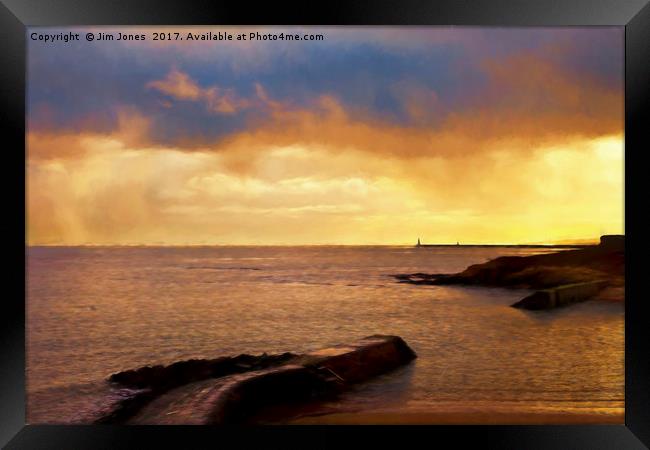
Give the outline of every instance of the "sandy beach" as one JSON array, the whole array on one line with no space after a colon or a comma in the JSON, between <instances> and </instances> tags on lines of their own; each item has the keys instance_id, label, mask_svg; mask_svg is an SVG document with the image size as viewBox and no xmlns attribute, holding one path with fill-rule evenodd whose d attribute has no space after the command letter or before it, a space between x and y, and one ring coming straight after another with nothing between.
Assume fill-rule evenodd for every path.
<instances>
[{"instance_id":1,"label":"sandy beach","mask_svg":"<svg viewBox=\"0 0 650 450\"><path fill-rule=\"evenodd\" d=\"M575 413L543 413L467 412L457 413L435 412L398 413L386 412L360 412L338 413L304 417L294 420L288 423L299 425L404 425L408 424L417 425L452 425L456 424L473 425L548 425L559 424L570 425L607 424L623 424L625 420L623 411L617 414Z\"/></svg>"}]
</instances>

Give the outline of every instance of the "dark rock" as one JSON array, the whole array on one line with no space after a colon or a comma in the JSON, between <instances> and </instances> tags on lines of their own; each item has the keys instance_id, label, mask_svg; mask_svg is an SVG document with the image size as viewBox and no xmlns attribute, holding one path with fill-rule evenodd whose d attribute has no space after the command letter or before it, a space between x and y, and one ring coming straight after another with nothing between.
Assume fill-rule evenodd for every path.
<instances>
[{"instance_id":1,"label":"dark rock","mask_svg":"<svg viewBox=\"0 0 650 450\"><path fill-rule=\"evenodd\" d=\"M150 402L129 420L128 424L182 424L189 425L237 423L244 422L256 411L266 406L278 403L287 403L308 400L327 389L327 383L314 371L306 367L297 365L283 365L283 366L237 374L215 379L210 379L184 385L170 391Z\"/></svg>"},{"instance_id":2,"label":"dark rock","mask_svg":"<svg viewBox=\"0 0 650 450\"><path fill-rule=\"evenodd\" d=\"M624 251L625 245L625 235L603 235L600 239L600 247L616 251Z\"/></svg>"},{"instance_id":3,"label":"dark rock","mask_svg":"<svg viewBox=\"0 0 650 450\"><path fill-rule=\"evenodd\" d=\"M119 424L124 423L131 417L156 398L157 394L152 389L142 389L138 390L134 390L125 395L123 394L121 401L117 402L114 406L112 410L94 420L94 424Z\"/></svg>"},{"instance_id":4,"label":"dark rock","mask_svg":"<svg viewBox=\"0 0 650 450\"><path fill-rule=\"evenodd\" d=\"M109 377L108 381L130 387L142 389L147 388L156 391L164 391L180 385L204 379L211 378L284 364L296 356L290 353L284 353L277 355L266 355L256 356L244 354L233 357L222 357L214 359L193 359L174 363L168 366L157 365L152 367L148 366L134 370L130 370L113 374Z\"/></svg>"},{"instance_id":5,"label":"dark rock","mask_svg":"<svg viewBox=\"0 0 650 450\"><path fill-rule=\"evenodd\" d=\"M439 284L435 281L450 275L446 274L436 274L416 273L411 274L399 274L393 275L400 283L419 284L425 285L430 284Z\"/></svg>"}]
</instances>

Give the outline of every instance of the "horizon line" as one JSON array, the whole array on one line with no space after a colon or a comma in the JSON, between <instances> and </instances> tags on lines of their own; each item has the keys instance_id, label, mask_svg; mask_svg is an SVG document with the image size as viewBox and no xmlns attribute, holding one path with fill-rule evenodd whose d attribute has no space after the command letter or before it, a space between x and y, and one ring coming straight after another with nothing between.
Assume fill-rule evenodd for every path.
<instances>
[{"instance_id":1,"label":"horizon line","mask_svg":"<svg viewBox=\"0 0 650 450\"><path fill-rule=\"evenodd\" d=\"M167 247L171 248L178 247L289 247L412 247L416 248L418 245L411 243L398 243L382 244L374 243L348 244L334 243L312 244L226 244L222 243L190 244L178 244L152 243L124 244L113 243L109 244L25 244L25 247L50 247L52 248L91 247ZM571 242L541 243L468 243L464 244L450 243L441 243L421 244L420 247L500 247L504 246L529 247L567 247L591 245L596 245L600 242L596 239Z\"/></svg>"}]
</instances>

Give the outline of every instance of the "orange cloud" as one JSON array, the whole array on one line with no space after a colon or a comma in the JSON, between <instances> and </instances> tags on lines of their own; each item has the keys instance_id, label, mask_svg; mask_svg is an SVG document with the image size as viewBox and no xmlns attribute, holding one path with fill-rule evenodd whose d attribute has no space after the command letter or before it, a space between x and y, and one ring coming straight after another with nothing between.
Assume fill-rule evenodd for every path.
<instances>
[{"instance_id":1,"label":"orange cloud","mask_svg":"<svg viewBox=\"0 0 650 450\"><path fill-rule=\"evenodd\" d=\"M183 100L197 100L201 97L202 89L186 74L181 72L176 69L172 69L165 79L153 81L147 84L148 88L156 89L175 98Z\"/></svg>"},{"instance_id":2,"label":"orange cloud","mask_svg":"<svg viewBox=\"0 0 650 450\"><path fill-rule=\"evenodd\" d=\"M232 90L228 89L224 89L214 86L207 88L202 88L186 74L176 69L172 69L165 79L152 81L147 84L148 88L157 90L175 99L180 100L201 101L205 103L208 110L212 112L224 114L233 114L243 109L251 107L252 103L248 100L240 97Z\"/></svg>"}]
</instances>

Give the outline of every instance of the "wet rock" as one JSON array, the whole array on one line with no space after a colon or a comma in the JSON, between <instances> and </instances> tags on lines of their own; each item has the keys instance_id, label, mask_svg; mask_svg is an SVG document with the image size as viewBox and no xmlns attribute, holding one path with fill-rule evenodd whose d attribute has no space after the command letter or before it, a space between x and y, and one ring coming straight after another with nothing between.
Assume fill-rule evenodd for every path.
<instances>
[{"instance_id":1,"label":"wet rock","mask_svg":"<svg viewBox=\"0 0 650 450\"><path fill-rule=\"evenodd\" d=\"M289 352L277 355L269 355L265 354L258 356L243 354L233 357L222 357L214 359L194 359L177 362L167 366L158 365L120 372L109 376L108 381L125 386L142 389L147 388L156 391L164 391L180 385L208 378L213 378L246 371L265 368L286 363L297 356Z\"/></svg>"},{"instance_id":2,"label":"wet rock","mask_svg":"<svg viewBox=\"0 0 650 450\"><path fill-rule=\"evenodd\" d=\"M174 389L152 401L127 422L131 424L184 424L191 425L237 423L244 422L253 412L271 404L291 402L310 399L323 390L326 383L317 373L303 366L293 365L286 365L278 367L255 371L192 383Z\"/></svg>"},{"instance_id":3,"label":"wet rock","mask_svg":"<svg viewBox=\"0 0 650 450\"><path fill-rule=\"evenodd\" d=\"M109 375L108 382L116 386L114 391L121 391L123 387L128 388L129 395L124 397L121 401L116 403L113 409L95 420L95 423L123 423L148 404L168 391L180 386L203 380L216 378L276 366L287 363L297 355L289 353L270 355L264 354L258 356L243 354L233 357L221 357L213 359L194 359L176 362L167 366L160 365L143 367L138 369L125 371Z\"/></svg>"}]
</instances>

